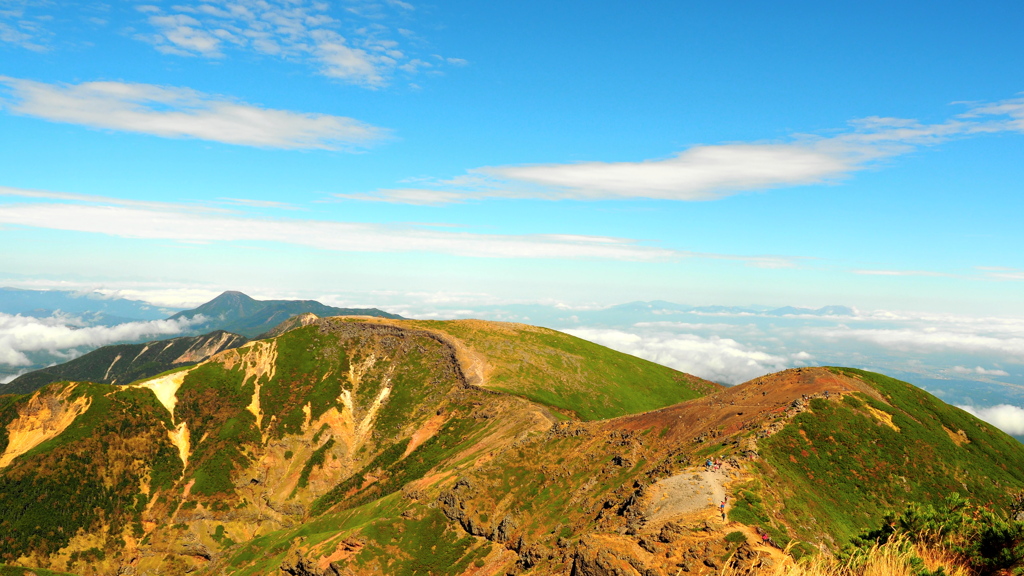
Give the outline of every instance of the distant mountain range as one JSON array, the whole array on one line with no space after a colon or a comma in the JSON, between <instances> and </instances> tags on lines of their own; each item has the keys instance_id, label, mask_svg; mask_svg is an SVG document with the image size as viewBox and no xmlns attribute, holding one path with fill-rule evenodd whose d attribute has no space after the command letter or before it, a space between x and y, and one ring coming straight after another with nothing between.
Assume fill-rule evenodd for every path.
<instances>
[{"instance_id":1,"label":"distant mountain range","mask_svg":"<svg viewBox=\"0 0 1024 576\"><path fill-rule=\"evenodd\" d=\"M0 384L0 394L32 392L49 383L62 380L99 382L111 384L123 384L178 367L196 363L219 351L239 346L296 316L310 314L316 317L347 316L364 316L397 319L402 317L374 308L343 308L328 306L313 300L256 300L238 291L227 291L197 308L174 313L169 320L194 320L183 336L161 340L131 341L89 350L93 347L79 347L76 352L83 355L68 362L45 367L63 358L38 351L31 356L36 365L7 384ZM0 288L0 312L36 317L49 317L57 310L81 317L81 323L90 326L107 326L123 323L169 319L163 310L134 301L121 299L104 300L96 295L84 295L67 291L40 291ZM38 308L26 311L29 306L49 306L53 308Z\"/></svg>"},{"instance_id":2,"label":"distant mountain range","mask_svg":"<svg viewBox=\"0 0 1024 576\"><path fill-rule=\"evenodd\" d=\"M0 287L0 313L15 314L40 318L50 316L59 311L69 315L81 316L88 325L110 325L131 321L164 319L176 310L157 306L145 302L116 297L109 297L96 292L88 292L64 290L32 290L4 287Z\"/></svg>"},{"instance_id":3,"label":"distant mountain range","mask_svg":"<svg viewBox=\"0 0 1024 576\"><path fill-rule=\"evenodd\" d=\"M206 335L181 337L136 344L121 344L102 347L70 361L24 374L5 385L0 386L0 394L23 394L33 392L52 382L63 381L85 381L110 384L125 384L173 369L198 363L221 351L239 347L250 340L240 335L219 330Z\"/></svg>"},{"instance_id":4,"label":"distant mountain range","mask_svg":"<svg viewBox=\"0 0 1024 576\"><path fill-rule=\"evenodd\" d=\"M196 308L179 312L171 316L170 320L185 319L193 319L201 314L209 320L193 325L193 330L204 332L211 330L223 330L251 338L268 331L293 316L310 312L320 317L343 316L366 316L396 319L402 319L399 315L391 314L375 308L341 308L328 306L312 300L256 300L239 291L226 291L212 300Z\"/></svg>"}]
</instances>

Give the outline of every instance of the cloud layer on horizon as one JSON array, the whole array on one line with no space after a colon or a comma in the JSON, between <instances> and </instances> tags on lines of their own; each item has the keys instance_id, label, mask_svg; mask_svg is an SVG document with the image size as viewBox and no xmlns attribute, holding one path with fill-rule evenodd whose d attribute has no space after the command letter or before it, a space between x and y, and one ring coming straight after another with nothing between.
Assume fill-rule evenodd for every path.
<instances>
[{"instance_id":1,"label":"cloud layer on horizon","mask_svg":"<svg viewBox=\"0 0 1024 576\"><path fill-rule=\"evenodd\" d=\"M125 323L114 326L83 326L79 319L58 313L46 318L38 318L0 313L0 364L11 366L30 366L32 362L25 353L44 352L66 359L75 358L77 349L89 350L117 342L137 340L150 337L179 335L192 325L205 322L206 318L199 315L192 319L164 320Z\"/></svg>"},{"instance_id":2,"label":"cloud layer on horizon","mask_svg":"<svg viewBox=\"0 0 1024 576\"><path fill-rule=\"evenodd\" d=\"M1007 404L1002 404L988 407L981 407L964 405L957 406L975 416L999 428L1010 435L1019 436L1024 436L1024 408Z\"/></svg>"},{"instance_id":3,"label":"cloud layer on horizon","mask_svg":"<svg viewBox=\"0 0 1024 576\"><path fill-rule=\"evenodd\" d=\"M0 92L0 105L14 113L56 122L75 124L95 128L141 133L170 138L192 138L229 144L269 148L338 150L362 146L385 137L388 131L347 117L295 112L254 106L225 97L205 94L186 88L119 82L87 82L79 84L53 84L0 76L0 86L6 87L7 97Z\"/></svg>"},{"instance_id":4,"label":"cloud layer on horizon","mask_svg":"<svg viewBox=\"0 0 1024 576\"><path fill-rule=\"evenodd\" d=\"M580 328L564 330L569 334L700 377L727 384L738 384L764 374L786 369L796 360L803 366L803 361L811 357L805 353L800 353L792 358L771 354L740 343L730 338L704 337L692 334L637 333L614 329Z\"/></svg>"}]
</instances>

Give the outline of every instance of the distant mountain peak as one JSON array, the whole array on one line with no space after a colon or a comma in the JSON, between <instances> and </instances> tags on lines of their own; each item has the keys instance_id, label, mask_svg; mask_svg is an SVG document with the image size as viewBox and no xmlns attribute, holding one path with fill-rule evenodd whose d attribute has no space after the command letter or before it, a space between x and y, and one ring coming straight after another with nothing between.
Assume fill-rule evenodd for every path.
<instances>
[{"instance_id":1,"label":"distant mountain peak","mask_svg":"<svg viewBox=\"0 0 1024 576\"><path fill-rule=\"evenodd\" d=\"M252 338L271 330L282 322L295 315L311 313L319 317L325 317L345 315L361 315L391 318L401 318L377 309L336 308L313 300L257 300L239 291L230 290L224 292L213 299L193 309L180 312L170 318L174 319L183 318L191 319L199 315L206 317L207 321L193 328L204 331L215 329L222 329Z\"/></svg>"}]
</instances>

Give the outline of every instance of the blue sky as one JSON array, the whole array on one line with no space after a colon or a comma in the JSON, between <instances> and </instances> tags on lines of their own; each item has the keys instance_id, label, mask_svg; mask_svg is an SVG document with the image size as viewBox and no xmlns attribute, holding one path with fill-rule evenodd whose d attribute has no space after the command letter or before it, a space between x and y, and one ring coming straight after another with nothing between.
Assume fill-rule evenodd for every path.
<instances>
[{"instance_id":1,"label":"blue sky","mask_svg":"<svg viewBox=\"0 0 1024 576\"><path fill-rule=\"evenodd\" d=\"M699 304L827 305L958 313L1024 315L1020 181L1024 181L1023 9L1018 3L798 3L575 2L457 3L258 1L67 3L0 1L0 264L6 285L180 290L182 303L230 287L268 296L336 296L351 303L374 304L381 292L465 294L497 301L555 301L575 305L657 299Z\"/></svg>"},{"instance_id":2,"label":"blue sky","mask_svg":"<svg viewBox=\"0 0 1024 576\"><path fill-rule=\"evenodd\" d=\"M1024 208L1024 6L1017 2L495 2L421 3L414 0L185 0L106 3L0 0L0 286L89 290L170 307L192 307L229 288L266 298L311 297L333 305L378 306L416 318L477 317L540 323L729 384L789 366L831 363L878 369L922 385L1019 435L1024 434ZM124 333L165 334L159 322L81 330L88 322L62 313L45 318L0 313L0 383L30 368L27 353L66 359ZM652 305L601 312L607 305L658 299L690 305L852 307L839 315L774 316L761 308L719 313Z\"/></svg>"}]
</instances>

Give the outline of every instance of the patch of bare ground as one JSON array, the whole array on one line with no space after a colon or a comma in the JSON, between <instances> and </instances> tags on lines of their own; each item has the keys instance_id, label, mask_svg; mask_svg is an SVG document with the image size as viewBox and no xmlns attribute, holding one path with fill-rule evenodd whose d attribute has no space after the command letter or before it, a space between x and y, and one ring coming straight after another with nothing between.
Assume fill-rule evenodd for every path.
<instances>
[{"instance_id":1,"label":"patch of bare ground","mask_svg":"<svg viewBox=\"0 0 1024 576\"><path fill-rule=\"evenodd\" d=\"M704 517L709 511L714 512L719 510L720 503L727 499L727 485L738 478L738 471L721 469L716 471L691 469L678 474L658 481L650 486L645 492L646 520L648 524L659 525L671 520L690 519L695 516Z\"/></svg>"},{"instance_id":2,"label":"patch of bare ground","mask_svg":"<svg viewBox=\"0 0 1024 576\"><path fill-rule=\"evenodd\" d=\"M846 394L860 392L882 399L874 389L857 379L833 373L826 368L797 368L761 377L716 393L650 412L613 419L604 423L605 428L632 431L663 430L664 434L659 442L668 445L708 441L716 438L730 436L742 431L757 428L767 420L807 408L807 402L812 397L837 399Z\"/></svg>"},{"instance_id":3,"label":"patch of bare ground","mask_svg":"<svg viewBox=\"0 0 1024 576\"><path fill-rule=\"evenodd\" d=\"M74 400L68 400L75 388L75 384L66 387L57 395L41 391L32 396L30 400L18 409L18 417L7 426L8 444L0 458L0 469L6 467L17 457L31 450L42 443L59 435L72 424L77 417L85 412L92 402L85 395Z\"/></svg>"}]
</instances>

